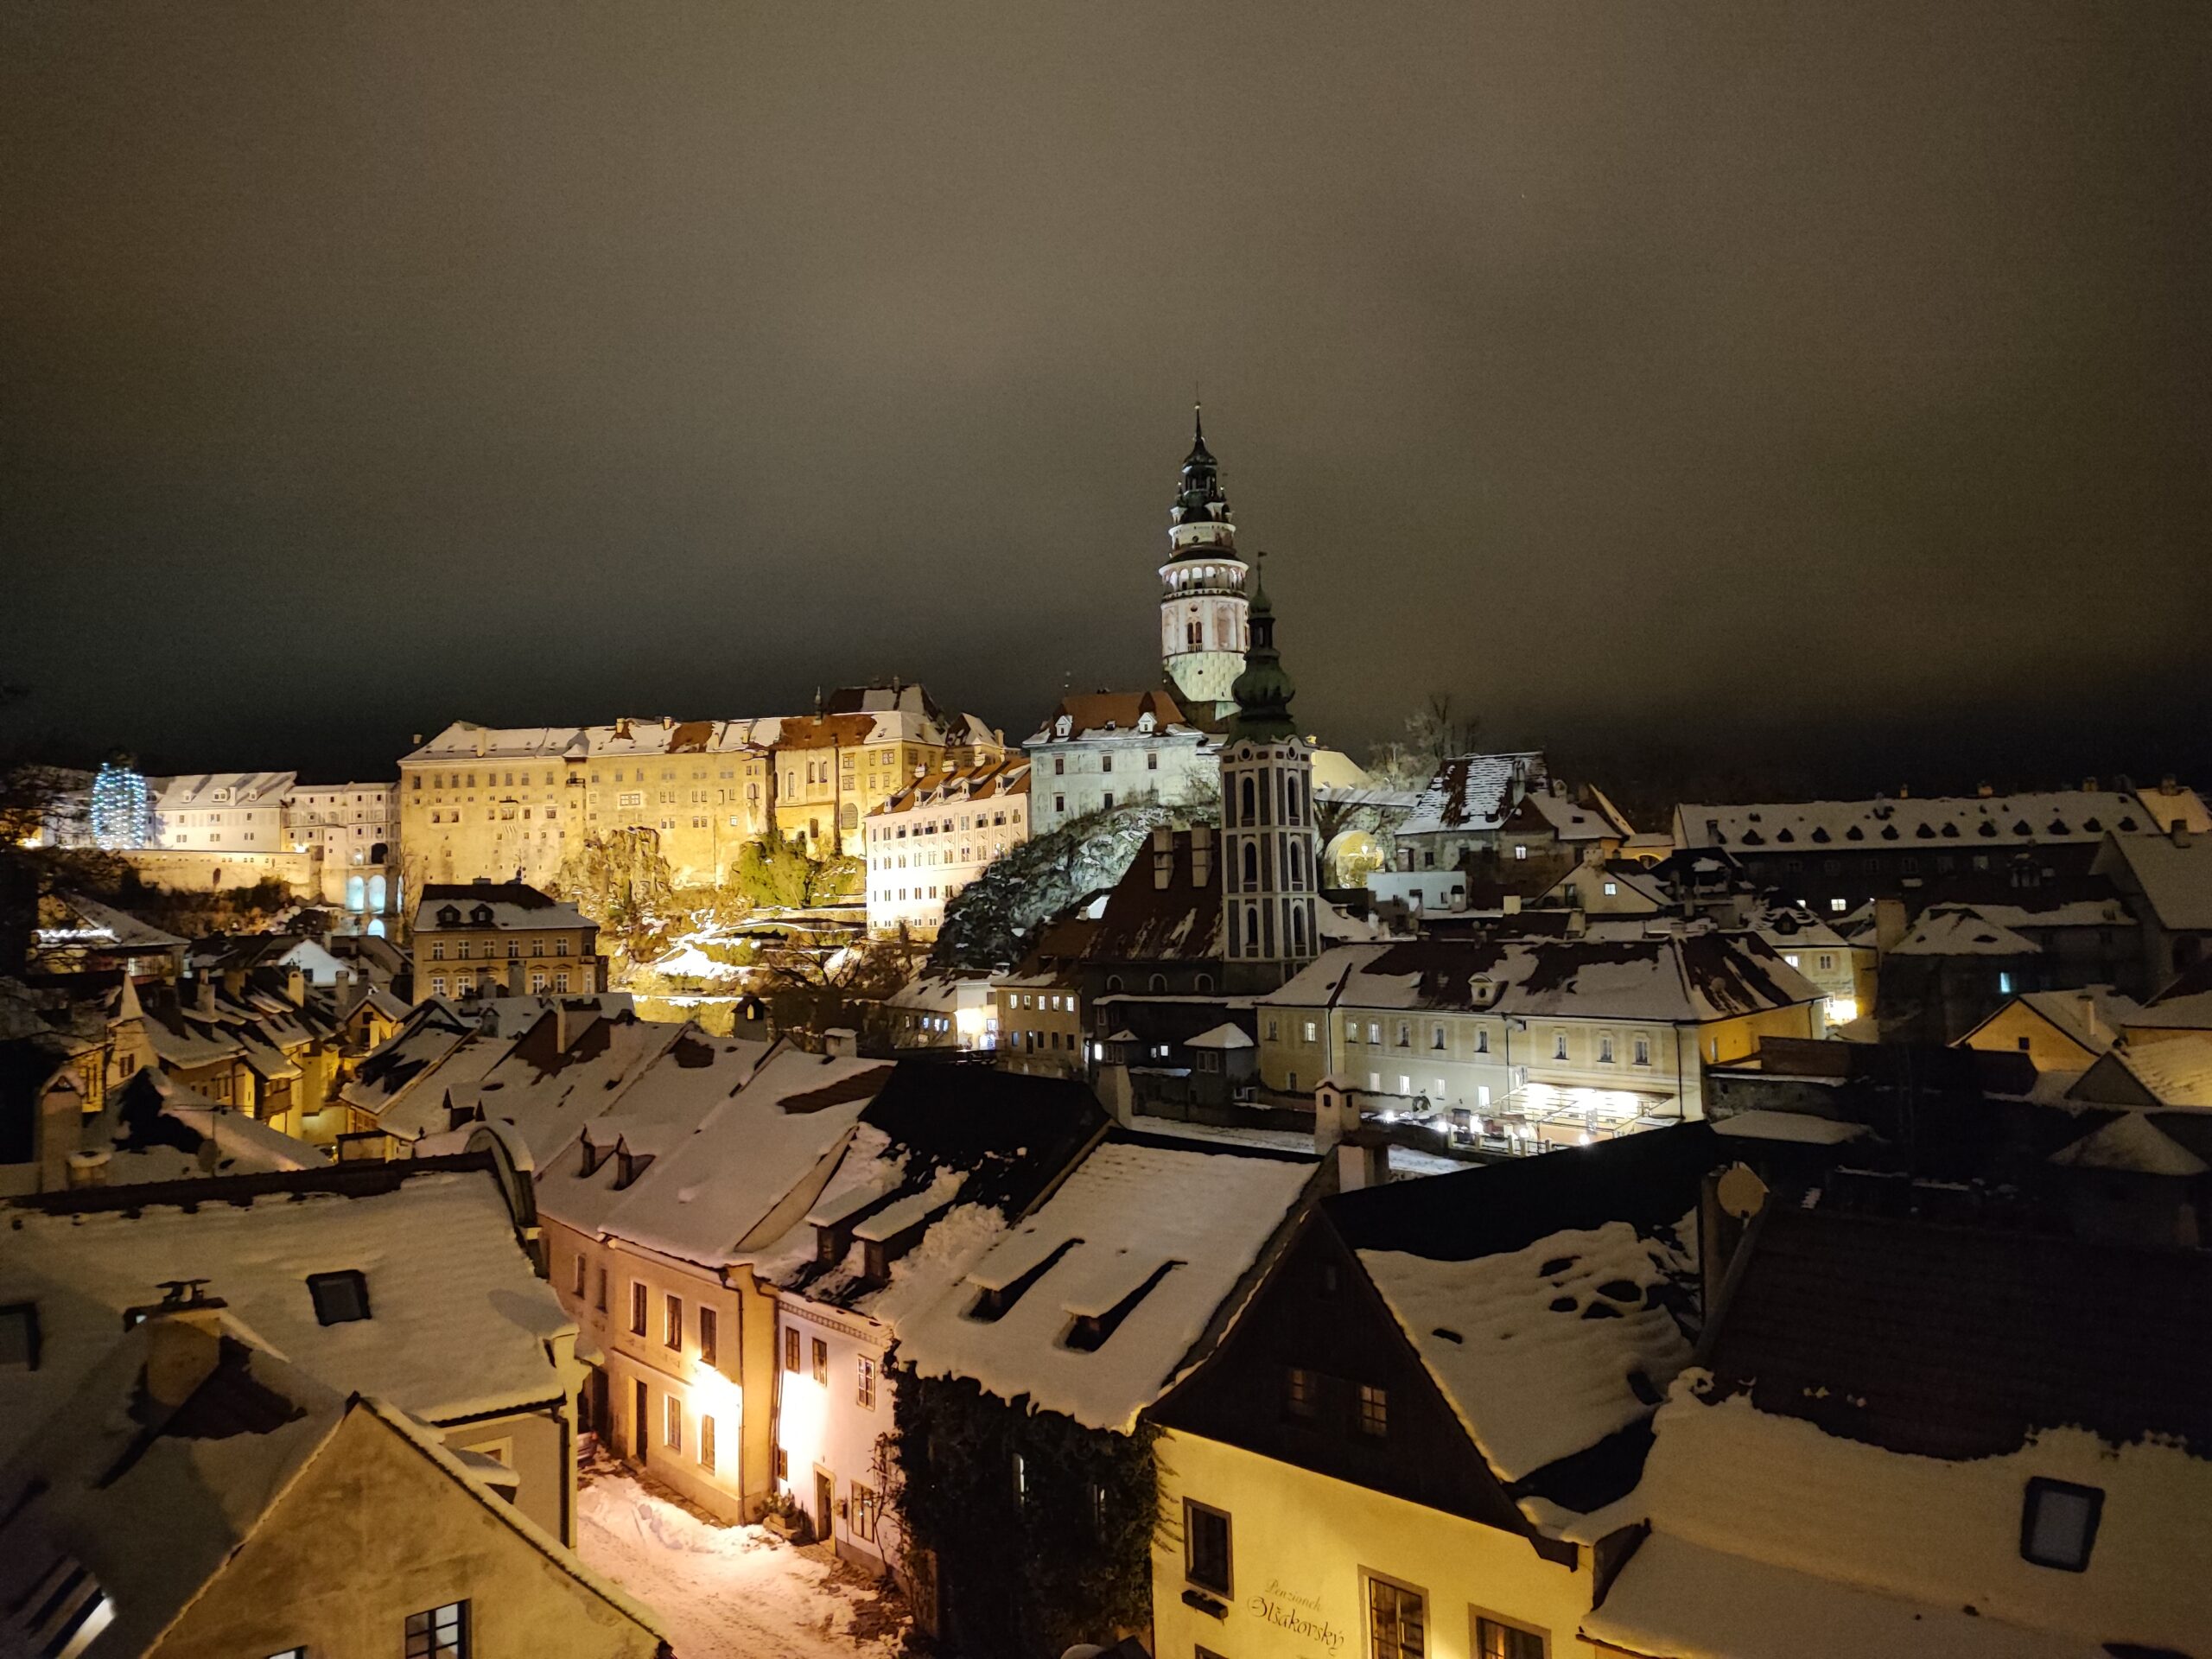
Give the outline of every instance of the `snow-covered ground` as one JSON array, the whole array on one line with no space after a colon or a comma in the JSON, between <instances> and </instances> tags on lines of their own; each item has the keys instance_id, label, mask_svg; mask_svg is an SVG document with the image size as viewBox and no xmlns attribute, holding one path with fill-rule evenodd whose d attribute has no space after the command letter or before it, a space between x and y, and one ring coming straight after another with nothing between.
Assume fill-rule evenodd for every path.
<instances>
[{"instance_id":1,"label":"snow-covered ground","mask_svg":"<svg viewBox=\"0 0 2212 1659\"><path fill-rule=\"evenodd\" d=\"M627 1474L590 1468L579 1491L578 1549L585 1562L652 1608L679 1659L880 1659L897 1651L903 1627L903 1611L884 1604L879 1587L855 1568L830 1562L785 1543L763 1528L713 1526L649 1491Z\"/></svg>"}]
</instances>

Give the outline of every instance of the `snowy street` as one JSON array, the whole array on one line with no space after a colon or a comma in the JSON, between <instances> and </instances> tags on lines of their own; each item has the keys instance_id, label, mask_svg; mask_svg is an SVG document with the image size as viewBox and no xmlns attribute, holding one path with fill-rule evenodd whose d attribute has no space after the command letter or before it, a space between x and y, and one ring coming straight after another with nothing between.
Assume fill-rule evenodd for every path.
<instances>
[{"instance_id":1,"label":"snowy street","mask_svg":"<svg viewBox=\"0 0 2212 1659\"><path fill-rule=\"evenodd\" d=\"M857 1569L787 1544L762 1527L715 1527L643 1487L632 1476L601 1467L586 1469L579 1490L578 1551L586 1563L646 1604L657 1614L678 1659L877 1659L896 1653L906 1623L903 1606Z\"/></svg>"}]
</instances>

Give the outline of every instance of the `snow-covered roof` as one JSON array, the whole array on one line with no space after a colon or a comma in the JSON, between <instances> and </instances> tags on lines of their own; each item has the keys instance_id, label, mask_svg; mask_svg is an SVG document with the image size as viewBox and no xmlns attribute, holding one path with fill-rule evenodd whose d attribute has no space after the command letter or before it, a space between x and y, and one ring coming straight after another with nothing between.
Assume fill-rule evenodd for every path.
<instances>
[{"instance_id":1,"label":"snow-covered roof","mask_svg":"<svg viewBox=\"0 0 2212 1659\"><path fill-rule=\"evenodd\" d=\"M112 1093L107 1112L110 1138L106 1179L111 1185L147 1183L272 1171L321 1168L329 1161L319 1148L274 1128L244 1112L207 1099L149 1065Z\"/></svg>"},{"instance_id":2,"label":"snow-covered roof","mask_svg":"<svg viewBox=\"0 0 2212 1659\"><path fill-rule=\"evenodd\" d=\"M1398 836L1496 830L1516 805L1516 791L1541 782L1548 776L1543 755L1538 752L1462 755L1444 762L1395 830Z\"/></svg>"},{"instance_id":3,"label":"snow-covered roof","mask_svg":"<svg viewBox=\"0 0 2212 1659\"><path fill-rule=\"evenodd\" d=\"M725 1266L766 1249L812 1206L861 1109L880 1088L891 1069L877 1061L810 1054L785 1047L760 1063L741 1088L715 1103L693 1132L658 1155L606 1209L598 1224L600 1232L709 1267ZM720 1058L733 1076L744 1059L734 1055Z\"/></svg>"},{"instance_id":4,"label":"snow-covered roof","mask_svg":"<svg viewBox=\"0 0 2212 1659\"><path fill-rule=\"evenodd\" d=\"M535 1164L541 1166L570 1142L585 1123L610 1110L628 1109L624 1089L693 1029L682 1023L641 1021L632 1017L563 1019L548 1012L472 1084L451 1078L442 1089L415 1090L406 1104L385 1114L378 1125L409 1139L448 1129L447 1109L476 1111L486 1121L511 1123L521 1133Z\"/></svg>"},{"instance_id":5,"label":"snow-covered roof","mask_svg":"<svg viewBox=\"0 0 2212 1659\"><path fill-rule=\"evenodd\" d=\"M958 805L1029 793L1031 762L1018 754L961 766L946 766L906 784L868 813L871 817L899 815L946 805Z\"/></svg>"},{"instance_id":6,"label":"snow-covered roof","mask_svg":"<svg viewBox=\"0 0 2212 1659\"><path fill-rule=\"evenodd\" d=\"M583 1119L576 1134L538 1160L537 1202L541 1213L588 1235L604 1233L628 1196L621 1161L612 1154L626 1151L635 1160L677 1155L709 1116L750 1081L771 1048L756 1039L714 1037L693 1027L677 1027L673 1038L637 1074L608 1111Z\"/></svg>"},{"instance_id":7,"label":"snow-covered roof","mask_svg":"<svg viewBox=\"0 0 2212 1659\"><path fill-rule=\"evenodd\" d=\"M1654 1532L1641 1544L1607 1592L1604 1603L1581 1620L1580 1634L1626 1653L1676 1656L1680 1659L1866 1659L1869 1655L1941 1655L1945 1659L2097 1659L2104 1649L1982 1616L1972 1607L1910 1600L1690 1542L1669 1532Z\"/></svg>"},{"instance_id":8,"label":"snow-covered roof","mask_svg":"<svg viewBox=\"0 0 2212 1659\"><path fill-rule=\"evenodd\" d=\"M574 905L560 900L522 882L476 882L463 884L426 884L421 890L412 926L418 932L483 926L515 930L595 927Z\"/></svg>"},{"instance_id":9,"label":"snow-covered roof","mask_svg":"<svg viewBox=\"0 0 2212 1659\"><path fill-rule=\"evenodd\" d=\"M1253 1048L1255 1045L1253 1038L1235 1022L1223 1022L1186 1039L1185 1046L1192 1048L1228 1050Z\"/></svg>"},{"instance_id":10,"label":"snow-covered roof","mask_svg":"<svg viewBox=\"0 0 2212 1659\"><path fill-rule=\"evenodd\" d=\"M2122 1111L2101 1128L2054 1154L2049 1161L2058 1166L2091 1169L2117 1170L2164 1176L2191 1178L2206 1173L2212 1166L2165 1133L2146 1111Z\"/></svg>"},{"instance_id":11,"label":"snow-covered roof","mask_svg":"<svg viewBox=\"0 0 2212 1659\"><path fill-rule=\"evenodd\" d=\"M1690 1344L1656 1293L1694 1268L1696 1231L1694 1214L1668 1234L1644 1239L1625 1222L1552 1234L1516 1252L1466 1261L1435 1261L1402 1252L1361 1251L1358 1257L1432 1376L1493 1470L1514 1482L1648 1415L1653 1401L1690 1357Z\"/></svg>"},{"instance_id":12,"label":"snow-covered roof","mask_svg":"<svg viewBox=\"0 0 2212 1659\"><path fill-rule=\"evenodd\" d=\"M1796 846L1840 846L1963 842L1978 846L2012 846L2097 842L2108 833L2129 834L2152 828L2154 817L2133 792L2064 791L2012 795L1738 804L1683 804L1675 809L1675 840L1681 848L1724 847L1734 850L1768 851Z\"/></svg>"},{"instance_id":13,"label":"snow-covered roof","mask_svg":"<svg viewBox=\"0 0 2212 1659\"><path fill-rule=\"evenodd\" d=\"M17 1445L111 1349L125 1309L161 1302L162 1281L199 1279L245 1331L335 1389L374 1393L432 1421L535 1404L561 1396L565 1385L546 1344L573 1327L519 1242L508 1202L487 1160L474 1159L364 1166L67 1194L18 1202L3 1211L8 1248L0 1253L0 1303L37 1303L41 1353L36 1370L0 1372L0 1454ZM325 1325L318 1320L307 1276L351 1270L365 1274L371 1318Z\"/></svg>"},{"instance_id":14,"label":"snow-covered roof","mask_svg":"<svg viewBox=\"0 0 2212 1659\"><path fill-rule=\"evenodd\" d=\"M2198 835L2176 838L2164 835L2115 835L2100 861L2101 868L2108 868L2114 860L2122 863L2162 926L2173 931L2212 931L2212 840Z\"/></svg>"},{"instance_id":15,"label":"snow-covered roof","mask_svg":"<svg viewBox=\"0 0 2212 1659\"><path fill-rule=\"evenodd\" d=\"M1927 911L1911 931L1892 948L1892 954L1909 956L2030 956L2041 954L2042 947L2034 940L2001 923L1986 918L1979 907L1967 905L1938 905Z\"/></svg>"},{"instance_id":16,"label":"snow-covered roof","mask_svg":"<svg viewBox=\"0 0 2212 1659\"><path fill-rule=\"evenodd\" d=\"M1699 1023L1815 1001L1821 993L1757 936L1703 933L1608 940L1414 941L1332 948L1261 1002L1281 1006L1486 1012L1509 1015Z\"/></svg>"},{"instance_id":17,"label":"snow-covered roof","mask_svg":"<svg viewBox=\"0 0 2212 1659\"><path fill-rule=\"evenodd\" d=\"M128 950L169 950L184 948L188 941L83 894L67 893L57 895L58 902L78 917L84 943L100 948L113 946ZM41 930L42 939L52 931Z\"/></svg>"},{"instance_id":18,"label":"snow-covered roof","mask_svg":"<svg viewBox=\"0 0 2212 1659\"><path fill-rule=\"evenodd\" d=\"M1141 691L1074 694L1062 699L1024 747L1065 741L1150 738L1170 735L1197 744L1204 739L1171 694L1163 689Z\"/></svg>"},{"instance_id":19,"label":"snow-covered roof","mask_svg":"<svg viewBox=\"0 0 2212 1659\"><path fill-rule=\"evenodd\" d=\"M2150 1041L2122 1043L2110 1046L2068 1092L2075 1102L2181 1108L2212 1108L2212 1033L2191 1032Z\"/></svg>"},{"instance_id":20,"label":"snow-covered roof","mask_svg":"<svg viewBox=\"0 0 2212 1659\"><path fill-rule=\"evenodd\" d=\"M1868 1132L1866 1125L1823 1117L1808 1112L1755 1109L1712 1119L1712 1126L1717 1135L1744 1139L1780 1141L1814 1145L1838 1145L1864 1137Z\"/></svg>"},{"instance_id":21,"label":"snow-covered roof","mask_svg":"<svg viewBox=\"0 0 2212 1659\"><path fill-rule=\"evenodd\" d=\"M1532 789L1517 804L1509 820L1534 828L1538 823L1549 830L1557 840L1565 842L1593 842L1605 839L1624 840L1631 832L1625 820L1599 791L1591 789L1568 793L1561 785Z\"/></svg>"},{"instance_id":22,"label":"snow-covered roof","mask_svg":"<svg viewBox=\"0 0 2212 1659\"><path fill-rule=\"evenodd\" d=\"M1088 1427L1125 1432L1186 1366L1241 1281L1291 1215L1318 1166L1311 1161L1225 1147L1171 1145L1118 1132L1094 1149L1044 1205L983 1255L950 1294L906 1322L899 1353L921 1376L966 1376L996 1395L1061 1413ZM1094 1347L1071 1345L1080 1317L1108 1326Z\"/></svg>"},{"instance_id":23,"label":"snow-covered roof","mask_svg":"<svg viewBox=\"0 0 2212 1659\"><path fill-rule=\"evenodd\" d=\"M296 772L243 772L226 773L191 774L145 779L155 810L165 813L190 806L246 805L264 803L274 807L296 787Z\"/></svg>"},{"instance_id":24,"label":"snow-covered roof","mask_svg":"<svg viewBox=\"0 0 2212 1659\"><path fill-rule=\"evenodd\" d=\"M867 1109L829 1181L801 1224L764 1253L757 1270L786 1294L871 1315L896 1332L909 1313L932 1305L1085 1150L1106 1125L1105 1115L1086 1087L1070 1079L911 1062L900 1065ZM891 1248L888 1284L867 1276L868 1242ZM834 1261L824 1261L819 1247L824 1228L843 1230L852 1241Z\"/></svg>"}]
</instances>

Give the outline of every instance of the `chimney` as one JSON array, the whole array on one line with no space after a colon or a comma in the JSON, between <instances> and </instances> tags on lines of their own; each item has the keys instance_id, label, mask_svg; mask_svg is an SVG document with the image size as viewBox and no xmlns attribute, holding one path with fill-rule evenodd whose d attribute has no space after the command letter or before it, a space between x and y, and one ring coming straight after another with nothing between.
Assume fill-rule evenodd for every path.
<instances>
[{"instance_id":1,"label":"chimney","mask_svg":"<svg viewBox=\"0 0 2212 1659\"><path fill-rule=\"evenodd\" d=\"M1126 1127L1132 1126L1135 1114L1134 1093L1128 1066L1122 1064L1109 1063L1099 1066L1096 1092L1100 1101L1116 1123Z\"/></svg>"},{"instance_id":2,"label":"chimney","mask_svg":"<svg viewBox=\"0 0 2212 1659\"><path fill-rule=\"evenodd\" d=\"M2085 989L2076 994L2077 1007L2082 1029L2093 1042L2102 1039L2103 1033L2098 1013L2096 998L2092 990Z\"/></svg>"},{"instance_id":3,"label":"chimney","mask_svg":"<svg viewBox=\"0 0 2212 1659\"><path fill-rule=\"evenodd\" d=\"M1988 782L1981 782L1977 785L1976 791L1977 798L1988 798L1993 797L1993 788Z\"/></svg>"},{"instance_id":4,"label":"chimney","mask_svg":"<svg viewBox=\"0 0 2212 1659\"><path fill-rule=\"evenodd\" d=\"M1898 790L1897 798L1901 801L1910 798L1909 786L1901 785Z\"/></svg>"},{"instance_id":5,"label":"chimney","mask_svg":"<svg viewBox=\"0 0 2212 1659\"><path fill-rule=\"evenodd\" d=\"M1154 885L1156 890L1164 890L1171 885L1173 864L1173 838L1172 830L1163 825L1154 831L1152 840Z\"/></svg>"},{"instance_id":6,"label":"chimney","mask_svg":"<svg viewBox=\"0 0 2212 1659\"><path fill-rule=\"evenodd\" d=\"M1336 1147L1339 1192L1348 1192L1389 1184L1389 1145L1381 1132L1362 1128L1350 1133Z\"/></svg>"},{"instance_id":7,"label":"chimney","mask_svg":"<svg viewBox=\"0 0 2212 1659\"><path fill-rule=\"evenodd\" d=\"M286 978L286 995L289 1001L296 1007L305 1007L307 979L304 971L296 965L288 969Z\"/></svg>"},{"instance_id":8,"label":"chimney","mask_svg":"<svg viewBox=\"0 0 2212 1659\"><path fill-rule=\"evenodd\" d=\"M219 1356L220 1339L214 1313L222 1304L204 1302L172 1310L156 1310L149 1313L145 1378L146 1393L156 1405L173 1409L186 1402L213 1371Z\"/></svg>"},{"instance_id":9,"label":"chimney","mask_svg":"<svg viewBox=\"0 0 2212 1659\"><path fill-rule=\"evenodd\" d=\"M1360 1113L1350 1099L1348 1089L1342 1082L1332 1077L1317 1086L1315 1092L1315 1151L1325 1156L1335 1148L1348 1133L1358 1128Z\"/></svg>"},{"instance_id":10,"label":"chimney","mask_svg":"<svg viewBox=\"0 0 2212 1659\"><path fill-rule=\"evenodd\" d=\"M2176 774L2168 773L2162 776L2159 787L2161 793L2168 795L2178 793Z\"/></svg>"},{"instance_id":11,"label":"chimney","mask_svg":"<svg viewBox=\"0 0 2212 1659\"><path fill-rule=\"evenodd\" d=\"M556 995L553 1001L553 1016L555 1023L555 1041L557 1053L565 1054L569 1046L569 1027L568 999Z\"/></svg>"},{"instance_id":12,"label":"chimney","mask_svg":"<svg viewBox=\"0 0 2212 1659\"><path fill-rule=\"evenodd\" d=\"M1192 862L1192 884L1194 887L1205 887L1211 880L1211 828L1205 825L1194 825L1191 832Z\"/></svg>"},{"instance_id":13,"label":"chimney","mask_svg":"<svg viewBox=\"0 0 2212 1659\"><path fill-rule=\"evenodd\" d=\"M2171 837L2172 845L2177 849L2189 849L2193 843L2193 834L2184 817L2177 816L2171 826Z\"/></svg>"},{"instance_id":14,"label":"chimney","mask_svg":"<svg viewBox=\"0 0 2212 1659\"><path fill-rule=\"evenodd\" d=\"M614 724L613 736L618 741L628 741L631 736L631 722L629 717L619 715Z\"/></svg>"},{"instance_id":15,"label":"chimney","mask_svg":"<svg viewBox=\"0 0 2212 1659\"><path fill-rule=\"evenodd\" d=\"M215 1011L215 988L213 978L204 970L194 977L194 1006L199 1013L211 1016Z\"/></svg>"},{"instance_id":16,"label":"chimney","mask_svg":"<svg viewBox=\"0 0 2212 1659\"><path fill-rule=\"evenodd\" d=\"M829 1029L823 1033L824 1057L831 1058L852 1058L857 1055L857 1033L854 1028L841 1027Z\"/></svg>"},{"instance_id":17,"label":"chimney","mask_svg":"<svg viewBox=\"0 0 2212 1659\"><path fill-rule=\"evenodd\" d=\"M1517 893L1510 893L1503 895L1502 904L1503 913L1510 917L1520 914L1522 905L1522 896Z\"/></svg>"},{"instance_id":18,"label":"chimney","mask_svg":"<svg viewBox=\"0 0 2212 1659\"><path fill-rule=\"evenodd\" d=\"M484 729L480 727L476 731L474 741L474 748L477 757L480 759L485 756L486 750L486 741Z\"/></svg>"},{"instance_id":19,"label":"chimney","mask_svg":"<svg viewBox=\"0 0 2212 1659\"><path fill-rule=\"evenodd\" d=\"M2084 778L2082 787L2085 793L2099 793L2099 780L2094 775Z\"/></svg>"},{"instance_id":20,"label":"chimney","mask_svg":"<svg viewBox=\"0 0 2212 1659\"><path fill-rule=\"evenodd\" d=\"M1878 962L1885 959L1897 944L1902 941L1909 930L1907 912L1903 900L1896 898L1878 898L1874 903L1874 934Z\"/></svg>"},{"instance_id":21,"label":"chimney","mask_svg":"<svg viewBox=\"0 0 2212 1659\"><path fill-rule=\"evenodd\" d=\"M1768 1189L1748 1166L1738 1161L1724 1171L1707 1174L1701 1182L1698 1213L1701 1319L1708 1329L1719 1315L1720 1294L1751 1221L1764 1206Z\"/></svg>"},{"instance_id":22,"label":"chimney","mask_svg":"<svg viewBox=\"0 0 2212 1659\"><path fill-rule=\"evenodd\" d=\"M72 1190L107 1185L109 1180L111 1152L105 1148L73 1152L68 1154L67 1161L67 1186Z\"/></svg>"},{"instance_id":23,"label":"chimney","mask_svg":"<svg viewBox=\"0 0 2212 1659\"><path fill-rule=\"evenodd\" d=\"M423 735L420 733L412 734L412 747L419 748L423 741Z\"/></svg>"}]
</instances>

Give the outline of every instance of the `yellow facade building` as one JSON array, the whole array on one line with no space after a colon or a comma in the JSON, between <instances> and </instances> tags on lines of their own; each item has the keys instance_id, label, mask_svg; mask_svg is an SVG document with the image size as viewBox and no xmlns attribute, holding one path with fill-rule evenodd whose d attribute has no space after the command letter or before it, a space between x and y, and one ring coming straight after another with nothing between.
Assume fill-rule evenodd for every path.
<instances>
[{"instance_id":1,"label":"yellow facade building","mask_svg":"<svg viewBox=\"0 0 2212 1659\"><path fill-rule=\"evenodd\" d=\"M416 984L419 997L591 994L605 988L606 962L597 952L598 928L577 910L524 883L431 884L422 889L413 922Z\"/></svg>"},{"instance_id":2,"label":"yellow facade building","mask_svg":"<svg viewBox=\"0 0 2212 1659\"><path fill-rule=\"evenodd\" d=\"M1424 940L1339 946L1256 1004L1262 1084L1278 1094L1308 1095L1325 1080L1438 1111L1467 1138L1505 1150L1587 1141L1702 1115L1702 1068L1754 1053L1763 1036L1820 1036L1821 991L1756 936L1707 933L1594 943L1542 939L1490 944Z\"/></svg>"}]
</instances>

